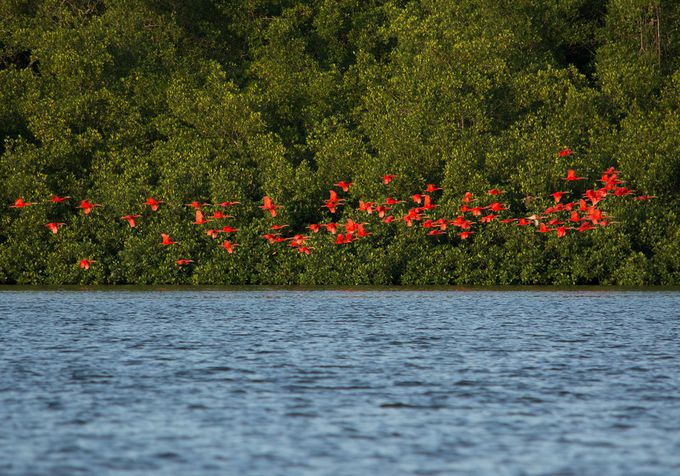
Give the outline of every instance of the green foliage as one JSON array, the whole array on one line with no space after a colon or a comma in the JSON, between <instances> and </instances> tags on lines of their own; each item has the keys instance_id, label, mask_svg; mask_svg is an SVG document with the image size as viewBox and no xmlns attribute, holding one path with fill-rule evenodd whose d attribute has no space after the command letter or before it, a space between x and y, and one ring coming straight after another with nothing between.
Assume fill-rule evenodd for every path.
<instances>
[{"instance_id":1,"label":"green foliage","mask_svg":"<svg viewBox=\"0 0 680 476\"><path fill-rule=\"evenodd\" d=\"M679 284L680 278L680 3L669 0L565 0L558 2L522 0L199 0L191 3L177 0L0 0L0 203L9 204L20 196L40 206L0 210L0 283L53 284L65 283L290 284L320 285L403 284L515 285L526 284ZM494 223L463 241L455 233L431 238L399 221L389 226L355 211L359 199L376 201L418 193L426 182L443 186L435 215L452 217L462 194L469 191L481 198L490 187L502 187L513 216L536 213L550 205L548 194L564 188L565 169L573 168L590 180L570 185L576 199L609 166L619 167L626 186L659 198L643 203L614 199L605 205L616 223L591 233L543 236L521 226ZM230 254L193 222L193 210L183 205L193 200L212 202L239 200L228 222L241 230L232 239L240 245ZM373 236L352 244L335 246L330 235L307 232L308 223L366 219ZM272 246L260 237L273 222L290 224L289 232L309 234L313 254L305 255L284 244ZM355 182L336 216L320 208L334 181ZM265 194L284 206L274 221L257 208ZM86 217L75 206L84 198L105 205ZM154 214L142 203L150 195L166 202ZM134 230L118 217L131 213L143 214ZM179 244L163 248L159 234L168 232ZM42 225L52 221L66 223L56 236ZM75 197L62 205L48 202L54 194ZM398 176L387 189L379 180L387 172ZM87 273L77 265L85 257L96 261ZM567 146L575 151L570 158L558 157L557 151ZM176 266L181 257L195 260L185 267Z\"/></svg>"}]
</instances>

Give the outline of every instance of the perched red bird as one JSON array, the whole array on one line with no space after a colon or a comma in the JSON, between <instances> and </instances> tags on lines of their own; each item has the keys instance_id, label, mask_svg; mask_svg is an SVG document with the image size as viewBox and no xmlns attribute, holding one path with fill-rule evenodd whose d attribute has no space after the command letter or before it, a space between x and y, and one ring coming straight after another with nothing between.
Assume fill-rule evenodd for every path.
<instances>
[{"instance_id":1,"label":"perched red bird","mask_svg":"<svg viewBox=\"0 0 680 476\"><path fill-rule=\"evenodd\" d=\"M135 228L136 226L136 218L138 218L142 215L136 214L129 214L124 216L120 217L121 220L126 220L131 228Z\"/></svg>"},{"instance_id":2,"label":"perched red bird","mask_svg":"<svg viewBox=\"0 0 680 476\"><path fill-rule=\"evenodd\" d=\"M573 152L572 150L568 148L564 148L558 152L559 157L565 157L569 156L573 154Z\"/></svg>"},{"instance_id":3,"label":"perched red bird","mask_svg":"<svg viewBox=\"0 0 680 476\"><path fill-rule=\"evenodd\" d=\"M341 188L344 192L348 192L350 186L353 185L353 182L340 181L336 183L334 183L334 186Z\"/></svg>"},{"instance_id":4,"label":"perched red bird","mask_svg":"<svg viewBox=\"0 0 680 476\"><path fill-rule=\"evenodd\" d=\"M79 261L79 267L82 269L89 270L92 264L96 262L95 260L85 259L83 259Z\"/></svg>"},{"instance_id":5,"label":"perched red bird","mask_svg":"<svg viewBox=\"0 0 680 476\"><path fill-rule=\"evenodd\" d=\"M148 205L151 209L153 212L157 211L160 204L165 202L163 202L155 199L156 198L150 197L144 202L144 205Z\"/></svg>"},{"instance_id":6,"label":"perched red bird","mask_svg":"<svg viewBox=\"0 0 680 476\"><path fill-rule=\"evenodd\" d=\"M263 198L263 205L259 206L261 209L270 213L272 217L276 217L277 213L276 209L281 207L281 205L275 205L270 197L266 196L264 197Z\"/></svg>"},{"instance_id":7,"label":"perched red bird","mask_svg":"<svg viewBox=\"0 0 680 476\"><path fill-rule=\"evenodd\" d=\"M177 265L181 267L189 264L193 262L193 260L189 259L180 259L176 260Z\"/></svg>"},{"instance_id":8,"label":"perched red bird","mask_svg":"<svg viewBox=\"0 0 680 476\"><path fill-rule=\"evenodd\" d=\"M9 208L22 208L33 205L36 203L34 202L25 202L23 198L24 197L20 197L15 200L14 204L9 206Z\"/></svg>"},{"instance_id":9,"label":"perched red bird","mask_svg":"<svg viewBox=\"0 0 680 476\"><path fill-rule=\"evenodd\" d=\"M54 234L58 234L59 228L65 225L65 223L57 222L51 222L44 225L46 227Z\"/></svg>"},{"instance_id":10,"label":"perched red bird","mask_svg":"<svg viewBox=\"0 0 680 476\"><path fill-rule=\"evenodd\" d=\"M79 205L78 208L82 209L84 214L86 215L90 214L92 210L96 207L100 207L101 205L93 203L91 203L87 200L82 200Z\"/></svg>"},{"instance_id":11,"label":"perched red bird","mask_svg":"<svg viewBox=\"0 0 680 476\"><path fill-rule=\"evenodd\" d=\"M171 240L170 236L164 233L161 233L162 241L161 245L166 246L176 244L178 243L176 242Z\"/></svg>"}]
</instances>

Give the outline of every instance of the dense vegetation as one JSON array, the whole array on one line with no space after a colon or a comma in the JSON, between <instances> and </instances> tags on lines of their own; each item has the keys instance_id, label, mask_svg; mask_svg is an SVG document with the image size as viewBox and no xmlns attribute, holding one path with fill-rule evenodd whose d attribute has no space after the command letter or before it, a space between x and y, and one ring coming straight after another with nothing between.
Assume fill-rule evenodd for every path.
<instances>
[{"instance_id":1,"label":"dense vegetation","mask_svg":"<svg viewBox=\"0 0 680 476\"><path fill-rule=\"evenodd\" d=\"M76 203L0 210L0 283L417 284L680 284L680 2L673 0L191 0L0 0L0 202L9 205L18 197L45 202L54 194L90 199L106 206L86 217L76 211ZM468 240L428 236L403 227L381 227L371 238L342 248L320 241L311 256L272 247L259 237L270 221L257 207L266 194L283 205L280 218L295 230L330 216L319 207L334 181L353 180L348 198L384 199L381 175L394 172L393 195L405 197L432 181L444 187L437 203L453 210L466 190L481 194L493 186L502 187L516 216L546 207L551 192L562 188L567 163L592 180L610 165L619 168L627 186L658 197L643 204L612 200L606 207L619 223L588 233L557 238L494 223ZM192 200L239 200L235 221L241 227L238 252L227 254L191 224L191 210L181 205ZM168 202L132 230L117 217L142 211L149 195ZM169 231L180 244L177 252L159 249L160 232ZM41 225L52 220L67 223L55 236ZM196 260L193 266L179 267L174 263L179 252ZM76 263L85 256L98 261L87 273ZM566 162L555 153L567 145L575 154ZM346 218L358 213L348 206L338 212Z\"/></svg>"}]
</instances>

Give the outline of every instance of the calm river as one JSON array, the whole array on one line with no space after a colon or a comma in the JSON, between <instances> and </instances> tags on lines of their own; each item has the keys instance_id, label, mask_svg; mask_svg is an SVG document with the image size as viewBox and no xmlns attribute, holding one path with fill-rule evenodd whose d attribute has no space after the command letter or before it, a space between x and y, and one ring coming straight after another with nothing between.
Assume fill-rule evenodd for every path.
<instances>
[{"instance_id":1,"label":"calm river","mask_svg":"<svg viewBox=\"0 0 680 476\"><path fill-rule=\"evenodd\" d=\"M0 474L4 475L290 475L539 475L680 474L680 291L544 291L284 290L28 291L0 290Z\"/></svg>"}]
</instances>

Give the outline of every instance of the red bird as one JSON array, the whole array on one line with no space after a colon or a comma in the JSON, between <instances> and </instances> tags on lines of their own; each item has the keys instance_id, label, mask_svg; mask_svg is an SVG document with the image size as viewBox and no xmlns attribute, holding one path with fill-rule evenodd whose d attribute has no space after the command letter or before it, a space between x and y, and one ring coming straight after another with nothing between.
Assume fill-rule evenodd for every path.
<instances>
[{"instance_id":1,"label":"red bird","mask_svg":"<svg viewBox=\"0 0 680 476\"><path fill-rule=\"evenodd\" d=\"M218 203L219 206L223 208L229 207L238 204L240 204L240 202L236 201L226 201Z\"/></svg>"},{"instance_id":2,"label":"red bird","mask_svg":"<svg viewBox=\"0 0 680 476\"><path fill-rule=\"evenodd\" d=\"M386 217L381 221L384 223L388 224L393 222L394 218L394 216L392 215L390 215Z\"/></svg>"},{"instance_id":3,"label":"red bird","mask_svg":"<svg viewBox=\"0 0 680 476\"><path fill-rule=\"evenodd\" d=\"M595 227L589 223L585 222L583 222L576 230L581 233L591 230L595 229Z\"/></svg>"},{"instance_id":4,"label":"red bird","mask_svg":"<svg viewBox=\"0 0 680 476\"><path fill-rule=\"evenodd\" d=\"M546 233L552 231L550 228L545 225L545 223L541 223L539 224L539 228L537 231L541 233Z\"/></svg>"},{"instance_id":5,"label":"red bird","mask_svg":"<svg viewBox=\"0 0 680 476\"><path fill-rule=\"evenodd\" d=\"M126 220L131 228L135 228L136 227L136 223L135 219L140 217L142 215L136 214L130 214L120 217L121 220Z\"/></svg>"},{"instance_id":6,"label":"red bird","mask_svg":"<svg viewBox=\"0 0 680 476\"><path fill-rule=\"evenodd\" d=\"M33 205L36 203L34 202L25 202L23 198L24 197L20 197L15 200L14 204L9 206L9 208L22 208Z\"/></svg>"},{"instance_id":7,"label":"red bird","mask_svg":"<svg viewBox=\"0 0 680 476\"><path fill-rule=\"evenodd\" d=\"M353 182L339 181L340 182L334 183L334 186L340 187L344 192L348 192L350 186L353 185Z\"/></svg>"},{"instance_id":8,"label":"red bird","mask_svg":"<svg viewBox=\"0 0 680 476\"><path fill-rule=\"evenodd\" d=\"M318 233L320 230L321 225L314 223L315 224L310 224L307 228L314 233Z\"/></svg>"},{"instance_id":9,"label":"red bird","mask_svg":"<svg viewBox=\"0 0 680 476\"><path fill-rule=\"evenodd\" d=\"M151 197L150 197L144 202L144 206L145 205L151 206L150 207L153 212L157 211L160 204L164 202L156 200L155 198Z\"/></svg>"},{"instance_id":10,"label":"red bird","mask_svg":"<svg viewBox=\"0 0 680 476\"><path fill-rule=\"evenodd\" d=\"M470 191L466 192L465 193L462 200L465 203L469 203L474 200L473 195Z\"/></svg>"},{"instance_id":11,"label":"red bird","mask_svg":"<svg viewBox=\"0 0 680 476\"><path fill-rule=\"evenodd\" d=\"M383 183L384 185L388 185L393 179L397 177L397 175L392 175L388 174L383 176Z\"/></svg>"},{"instance_id":12,"label":"red bird","mask_svg":"<svg viewBox=\"0 0 680 476\"><path fill-rule=\"evenodd\" d=\"M564 180L571 181L585 180L585 177L577 177L574 169L570 169L567 171L567 175Z\"/></svg>"},{"instance_id":13,"label":"red bird","mask_svg":"<svg viewBox=\"0 0 680 476\"><path fill-rule=\"evenodd\" d=\"M268 244L273 244L277 242L277 238L281 236L280 235L279 233L273 234L268 234L270 233L262 235L260 236L264 239L265 239L270 243Z\"/></svg>"},{"instance_id":14,"label":"red bird","mask_svg":"<svg viewBox=\"0 0 680 476\"><path fill-rule=\"evenodd\" d=\"M94 260L87 259L83 259L79 261L79 265L81 269L89 270L92 263L97 262Z\"/></svg>"},{"instance_id":15,"label":"red bird","mask_svg":"<svg viewBox=\"0 0 680 476\"><path fill-rule=\"evenodd\" d=\"M206 234L212 238L212 239L216 239L218 236L222 231L223 230L215 229L208 229L210 230L206 230Z\"/></svg>"},{"instance_id":16,"label":"red bird","mask_svg":"<svg viewBox=\"0 0 680 476\"><path fill-rule=\"evenodd\" d=\"M562 238L563 237L567 234L567 230L573 228L569 227L559 226L556 229L556 233L558 238Z\"/></svg>"},{"instance_id":17,"label":"red bird","mask_svg":"<svg viewBox=\"0 0 680 476\"><path fill-rule=\"evenodd\" d=\"M490 195L495 195L493 196L499 195L504 193L504 191L494 188L486 192Z\"/></svg>"},{"instance_id":18,"label":"red bird","mask_svg":"<svg viewBox=\"0 0 680 476\"><path fill-rule=\"evenodd\" d=\"M572 150L568 148L564 148L558 152L559 157L565 157L569 156L573 154L573 152Z\"/></svg>"},{"instance_id":19,"label":"red bird","mask_svg":"<svg viewBox=\"0 0 680 476\"><path fill-rule=\"evenodd\" d=\"M272 217L276 217L277 214L276 209L281 207L281 205L275 205L270 197L266 196L264 197L263 198L263 205L258 207L262 209L262 210L267 211L271 214Z\"/></svg>"},{"instance_id":20,"label":"red bird","mask_svg":"<svg viewBox=\"0 0 680 476\"><path fill-rule=\"evenodd\" d=\"M54 234L58 233L60 227L65 225L65 223L55 222L51 222L44 225L46 227Z\"/></svg>"},{"instance_id":21,"label":"red bird","mask_svg":"<svg viewBox=\"0 0 680 476\"><path fill-rule=\"evenodd\" d=\"M311 247L303 246L298 246L297 249L299 253L309 255L311 254Z\"/></svg>"},{"instance_id":22,"label":"red bird","mask_svg":"<svg viewBox=\"0 0 680 476\"><path fill-rule=\"evenodd\" d=\"M423 199L423 195L419 194L415 194L411 196L412 200L417 204L421 204Z\"/></svg>"},{"instance_id":23,"label":"red bird","mask_svg":"<svg viewBox=\"0 0 680 476\"><path fill-rule=\"evenodd\" d=\"M79 205L80 206L77 207L82 209L84 214L86 215L90 214L92 210L96 207L100 207L102 205L91 203L87 200L82 200Z\"/></svg>"},{"instance_id":24,"label":"red bird","mask_svg":"<svg viewBox=\"0 0 680 476\"><path fill-rule=\"evenodd\" d=\"M493 221L499 215L490 214L485 216L484 216L479 220L483 223L489 223Z\"/></svg>"},{"instance_id":25,"label":"red bird","mask_svg":"<svg viewBox=\"0 0 680 476\"><path fill-rule=\"evenodd\" d=\"M232 215L224 214L224 213L220 211L216 211L208 218L213 219L222 219L233 218L233 216Z\"/></svg>"},{"instance_id":26,"label":"red bird","mask_svg":"<svg viewBox=\"0 0 680 476\"><path fill-rule=\"evenodd\" d=\"M165 246L177 244L177 242L171 240L170 236L164 233L161 233L162 241L161 245Z\"/></svg>"},{"instance_id":27,"label":"red bird","mask_svg":"<svg viewBox=\"0 0 680 476\"><path fill-rule=\"evenodd\" d=\"M187 206L196 209L194 210L198 210L200 209L204 206L208 206L210 204L206 203L201 203L197 201L193 201L190 203L185 205Z\"/></svg>"},{"instance_id":28,"label":"red bird","mask_svg":"<svg viewBox=\"0 0 680 476\"><path fill-rule=\"evenodd\" d=\"M234 233L239 231L239 229L234 228L230 226L225 226L222 228L222 232L225 233Z\"/></svg>"},{"instance_id":29,"label":"red bird","mask_svg":"<svg viewBox=\"0 0 680 476\"><path fill-rule=\"evenodd\" d=\"M438 229L433 229L426 234L429 236L433 236L442 235L446 234L446 232Z\"/></svg>"},{"instance_id":30,"label":"red bird","mask_svg":"<svg viewBox=\"0 0 680 476\"><path fill-rule=\"evenodd\" d=\"M502 211L507 209L504 204L502 204L498 202L495 202L488 206L488 207L491 211L496 212Z\"/></svg>"},{"instance_id":31,"label":"red bird","mask_svg":"<svg viewBox=\"0 0 680 476\"><path fill-rule=\"evenodd\" d=\"M270 226L270 229L275 231L280 230L289 226L290 225L284 224L280 224L282 225L274 225Z\"/></svg>"},{"instance_id":32,"label":"red bird","mask_svg":"<svg viewBox=\"0 0 680 476\"><path fill-rule=\"evenodd\" d=\"M206 223L211 220L209 220L205 219L203 213L200 209L196 209L195 212L195 221L192 223L198 225L202 225Z\"/></svg>"},{"instance_id":33,"label":"red bird","mask_svg":"<svg viewBox=\"0 0 680 476\"><path fill-rule=\"evenodd\" d=\"M551 195L554 199L555 203L559 203L564 195L565 195L570 192L560 191L559 191L552 194Z\"/></svg>"},{"instance_id":34,"label":"red bird","mask_svg":"<svg viewBox=\"0 0 680 476\"><path fill-rule=\"evenodd\" d=\"M189 264L193 262L193 260L189 259L180 259L176 260L177 265L181 267Z\"/></svg>"},{"instance_id":35,"label":"red bird","mask_svg":"<svg viewBox=\"0 0 680 476\"><path fill-rule=\"evenodd\" d=\"M337 224L335 223L329 223L322 226L325 226L327 231L332 234L336 234L337 232Z\"/></svg>"},{"instance_id":36,"label":"red bird","mask_svg":"<svg viewBox=\"0 0 680 476\"><path fill-rule=\"evenodd\" d=\"M65 201L66 201L72 197L68 196L62 197L55 195L53 195L50 201L53 203L62 203Z\"/></svg>"},{"instance_id":37,"label":"red bird","mask_svg":"<svg viewBox=\"0 0 680 476\"><path fill-rule=\"evenodd\" d=\"M642 196L633 197L633 200L643 201L644 200L648 200L652 199L657 198L656 196L646 195L640 195Z\"/></svg>"},{"instance_id":38,"label":"red bird","mask_svg":"<svg viewBox=\"0 0 680 476\"><path fill-rule=\"evenodd\" d=\"M234 248L240 245L233 243L232 244L229 240L225 240L222 244L221 246L230 254L232 254L234 252Z\"/></svg>"},{"instance_id":39,"label":"red bird","mask_svg":"<svg viewBox=\"0 0 680 476\"><path fill-rule=\"evenodd\" d=\"M428 193L433 193L434 191L441 190L441 188L436 186L435 184L427 184L426 187L425 192Z\"/></svg>"},{"instance_id":40,"label":"red bird","mask_svg":"<svg viewBox=\"0 0 680 476\"><path fill-rule=\"evenodd\" d=\"M460 239L464 240L468 239L471 235L475 233L476 232L468 231L464 231L459 234Z\"/></svg>"},{"instance_id":41,"label":"red bird","mask_svg":"<svg viewBox=\"0 0 680 476\"><path fill-rule=\"evenodd\" d=\"M385 201L385 205L390 206L402 203L404 203L404 201L402 200L398 200L391 197L387 197Z\"/></svg>"}]
</instances>

